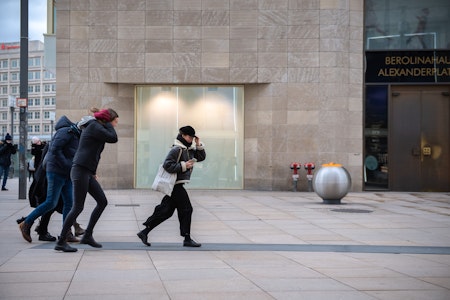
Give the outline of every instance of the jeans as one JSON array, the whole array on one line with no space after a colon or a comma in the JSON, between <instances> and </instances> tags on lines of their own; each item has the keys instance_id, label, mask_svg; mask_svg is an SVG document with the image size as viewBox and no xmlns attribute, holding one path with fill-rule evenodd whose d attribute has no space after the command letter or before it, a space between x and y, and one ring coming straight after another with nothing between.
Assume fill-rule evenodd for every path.
<instances>
[{"instance_id":1,"label":"jeans","mask_svg":"<svg viewBox=\"0 0 450 300\"><path fill-rule=\"evenodd\" d=\"M73 200L72 191L73 191L72 184L70 177L63 176L56 173L48 172L46 173L47 179L47 196L45 201L37 207L29 214L25 220L26 223L31 225L39 217L52 210L56 208L60 197L61 196L63 200L63 222L71 209L73 204Z\"/></svg>"},{"instance_id":2,"label":"jeans","mask_svg":"<svg viewBox=\"0 0 450 300\"><path fill-rule=\"evenodd\" d=\"M2 188L5 188L6 186L7 178L8 180L10 166L8 166L0 165L0 177L3 177Z\"/></svg>"}]
</instances>

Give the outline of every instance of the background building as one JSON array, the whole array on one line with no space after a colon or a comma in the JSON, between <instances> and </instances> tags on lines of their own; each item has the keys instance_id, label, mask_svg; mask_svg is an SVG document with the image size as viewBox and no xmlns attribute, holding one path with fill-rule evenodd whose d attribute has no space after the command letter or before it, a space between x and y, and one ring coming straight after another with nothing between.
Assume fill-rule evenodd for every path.
<instances>
[{"instance_id":1,"label":"background building","mask_svg":"<svg viewBox=\"0 0 450 300\"><path fill-rule=\"evenodd\" d=\"M74 120L87 113L91 106L115 108L120 114L119 143L106 146L99 172L103 186L110 188L149 188L157 168L176 134L178 127L188 124L194 126L208 147L208 158L198 166L190 188L224 188L268 190L292 190L291 162L313 162L318 166L330 162L341 163L351 174L353 191L359 191L368 188L405 189L389 181L395 178L397 183L403 180L397 165L393 169L388 166L389 150L401 157L405 150L397 151L399 144L388 144L403 136L382 124L368 125L367 119L374 110L367 101L371 83L364 71L380 63L367 60L370 49L400 51L417 48L448 49L449 1L431 0L424 11L423 1L395 0L385 2L318 0L159 0L110 1L104 0L79 1L57 0L54 11L56 23L57 117L63 113ZM381 84L385 90L385 103L392 103L388 91L396 84L389 81ZM303 169L300 174L299 190L307 190L306 174ZM448 140L444 140L440 157L448 162ZM386 135L368 139L378 125ZM443 172L444 189L448 190L448 169ZM449 80L443 77L437 86L447 88ZM424 28L433 28L435 38L430 38ZM393 111L386 104L382 120ZM379 142L383 140L390 147L388 151ZM374 154L372 150L384 148L383 152ZM380 186L373 178L385 180ZM437 126L445 125L445 121L440 121Z\"/></svg>"},{"instance_id":2,"label":"background building","mask_svg":"<svg viewBox=\"0 0 450 300\"><path fill-rule=\"evenodd\" d=\"M40 41L29 41L28 74L28 131L28 145L30 145L31 137L36 136L45 141L50 140L53 130L53 125L56 107L56 80L54 72L48 72L44 65L44 44ZM8 131L13 137L13 142L19 144L19 110L16 106L16 98L20 97L20 42L16 43L1 43L0 48L0 134L2 139ZM17 157L14 156L15 169L17 169Z\"/></svg>"}]
</instances>

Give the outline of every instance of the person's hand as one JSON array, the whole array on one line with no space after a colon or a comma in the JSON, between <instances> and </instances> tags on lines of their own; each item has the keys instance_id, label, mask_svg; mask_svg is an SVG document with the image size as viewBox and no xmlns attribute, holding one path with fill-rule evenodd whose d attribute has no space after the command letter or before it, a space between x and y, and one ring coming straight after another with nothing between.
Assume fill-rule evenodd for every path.
<instances>
[{"instance_id":1,"label":"person's hand","mask_svg":"<svg viewBox=\"0 0 450 300\"><path fill-rule=\"evenodd\" d=\"M200 146L201 142L200 144L200 138L197 136L196 135L194 139L196 146Z\"/></svg>"},{"instance_id":2,"label":"person's hand","mask_svg":"<svg viewBox=\"0 0 450 300\"><path fill-rule=\"evenodd\" d=\"M185 162L186 166L187 169L191 169L195 163L195 161L191 160Z\"/></svg>"}]
</instances>

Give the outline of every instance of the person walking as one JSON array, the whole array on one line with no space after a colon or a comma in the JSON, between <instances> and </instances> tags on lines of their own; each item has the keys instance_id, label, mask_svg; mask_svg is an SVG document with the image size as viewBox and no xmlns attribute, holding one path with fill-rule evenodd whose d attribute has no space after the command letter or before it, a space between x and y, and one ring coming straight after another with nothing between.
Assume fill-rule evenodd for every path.
<instances>
[{"instance_id":1,"label":"person walking","mask_svg":"<svg viewBox=\"0 0 450 300\"><path fill-rule=\"evenodd\" d=\"M35 208L19 225L20 230L24 239L31 243L32 239L30 235L30 230L35 220L40 217L50 213L47 217L50 218L51 213L55 211L61 195L63 202L63 222L66 218L68 213L71 209L73 200L72 191L72 183L70 177L70 172L72 165L72 160L78 147L80 132L76 124L71 122L66 116L62 116L57 122L55 126L56 132L52 139L50 146L46 155L46 163L45 167L47 182L47 191L46 200ZM39 233L39 240L44 241L56 241L56 238L50 235L47 231L47 226L44 226ZM72 234L69 238L72 242L77 241ZM44 228L46 232L41 232Z\"/></svg>"},{"instance_id":2,"label":"person walking","mask_svg":"<svg viewBox=\"0 0 450 300\"><path fill-rule=\"evenodd\" d=\"M44 147L45 149L46 143L47 142L42 142L38 137L34 136L33 136L31 140L31 155L33 155L35 159L34 162L34 167L36 171L40 165L42 160L42 155Z\"/></svg>"},{"instance_id":3,"label":"person walking","mask_svg":"<svg viewBox=\"0 0 450 300\"><path fill-rule=\"evenodd\" d=\"M72 208L64 222L60 236L54 248L56 250L66 252L76 252L77 249L70 246L65 239L72 225L84 208L84 204L88 193L93 197L97 204L91 214L89 222L84 234L80 241L81 244L87 244L93 247L99 248L103 247L93 239L93 231L96 224L107 205L107 199L101 186L97 179L96 171L99 163L101 154L104 149L106 143L116 143L118 140L117 134L114 128L118 125L119 118L117 113L112 108L100 110L96 108L90 109L94 114L95 119L89 120L85 123L82 131L78 148L74 158L70 175L73 183L74 201Z\"/></svg>"},{"instance_id":4,"label":"person walking","mask_svg":"<svg viewBox=\"0 0 450 300\"><path fill-rule=\"evenodd\" d=\"M10 134L6 133L4 140L0 142L0 177L3 177L2 186L1 190L4 191L9 191L6 187L7 179L8 179L11 162L11 156L12 154L16 154L17 150L17 145L12 144L12 138Z\"/></svg>"},{"instance_id":5,"label":"person walking","mask_svg":"<svg viewBox=\"0 0 450 300\"><path fill-rule=\"evenodd\" d=\"M201 244L194 241L190 235L193 208L191 204L189 196L184 187L184 184L189 182L195 162L199 162L205 160L206 156L204 145L200 142L200 138L196 134L194 128L190 126L184 126L179 129L179 132L171 149L165 159L163 166L166 171L170 173L177 173L177 178L171 196L164 196L160 204L155 207L154 212L143 224L145 228L136 234L146 246L152 246L148 241L148 236L149 232L164 221L171 217L176 208L180 225L180 234L184 239L183 246L188 247L201 247ZM181 155L178 161L178 159L181 149ZM195 140L195 145L192 144Z\"/></svg>"}]
</instances>

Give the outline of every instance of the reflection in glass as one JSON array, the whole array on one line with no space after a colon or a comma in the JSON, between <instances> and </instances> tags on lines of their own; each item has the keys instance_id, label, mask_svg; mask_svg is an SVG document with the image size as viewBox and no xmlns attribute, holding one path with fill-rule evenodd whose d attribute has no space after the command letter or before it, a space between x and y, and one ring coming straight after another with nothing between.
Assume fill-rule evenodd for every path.
<instances>
[{"instance_id":1,"label":"reflection in glass","mask_svg":"<svg viewBox=\"0 0 450 300\"><path fill-rule=\"evenodd\" d=\"M387 105L388 101L388 86L366 86L366 103L365 126L365 149L364 174L365 190L377 188L388 189L388 132L387 113L388 109Z\"/></svg>"},{"instance_id":2,"label":"reflection in glass","mask_svg":"<svg viewBox=\"0 0 450 300\"><path fill-rule=\"evenodd\" d=\"M446 0L387 0L383 1L369 0L365 0L365 49L370 50L407 49L446 49L450 48L450 5L450 1Z\"/></svg>"}]
</instances>

